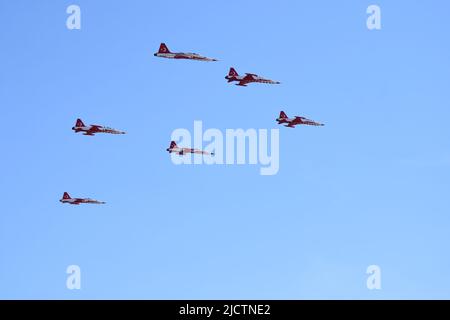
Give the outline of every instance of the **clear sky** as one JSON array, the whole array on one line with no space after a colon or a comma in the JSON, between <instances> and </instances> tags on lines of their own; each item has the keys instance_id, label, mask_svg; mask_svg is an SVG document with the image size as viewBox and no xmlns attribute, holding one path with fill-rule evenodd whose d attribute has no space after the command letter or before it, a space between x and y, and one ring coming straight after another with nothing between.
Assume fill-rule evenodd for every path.
<instances>
[{"instance_id":1,"label":"clear sky","mask_svg":"<svg viewBox=\"0 0 450 320\"><path fill-rule=\"evenodd\" d=\"M0 87L1 129L0 298L96 299L100 298L151 299L335 299L450 298L450 196L450 88L449 1L314 0L306 1L136 1L0 1ZM256 165L173 165L166 151L174 128L192 129L194 120L202 120L205 128L231 129L278 128L275 120L280 110L326 123L325 127L280 128L280 170L276 176L261 176ZM247 89L227 84L224 78L230 66L281 81L281 86L251 85ZM193 51L221 60L213 63L171 60L153 57L161 41L174 51ZM104 124L128 132L125 136L101 135L86 137L70 131L78 116L88 123ZM108 202L104 205L67 206L58 202L65 190L73 196L94 198ZM368 31L366 8L373 3L382 7L382 30ZM66 9L71 3L81 6L81 30L66 29ZM373 263L381 268L382 290L368 290L366 268ZM81 290L66 289L66 269L70 264L81 267Z\"/></svg>"}]
</instances>

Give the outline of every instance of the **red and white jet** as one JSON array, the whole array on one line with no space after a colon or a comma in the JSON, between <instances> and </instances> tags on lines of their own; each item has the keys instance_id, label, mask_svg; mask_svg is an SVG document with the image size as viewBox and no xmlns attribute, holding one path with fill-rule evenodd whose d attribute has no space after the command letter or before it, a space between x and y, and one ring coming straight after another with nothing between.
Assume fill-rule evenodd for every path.
<instances>
[{"instance_id":1,"label":"red and white jet","mask_svg":"<svg viewBox=\"0 0 450 320\"><path fill-rule=\"evenodd\" d=\"M247 73L243 76L241 76L237 73L235 69L231 67L229 71L229 74L224 78L228 80L228 84L230 82L236 81L239 82L235 85L241 86L245 86L249 83L256 82L261 83L276 84L280 84L280 82L267 79L261 77L255 74Z\"/></svg>"},{"instance_id":2,"label":"red and white jet","mask_svg":"<svg viewBox=\"0 0 450 320\"><path fill-rule=\"evenodd\" d=\"M172 53L168 48L165 43L161 43L158 52L154 54L154 56L172 59L185 59L203 61L219 61L216 59L210 58L202 56L196 53L185 53L181 52L177 53Z\"/></svg>"},{"instance_id":3,"label":"red and white jet","mask_svg":"<svg viewBox=\"0 0 450 320\"><path fill-rule=\"evenodd\" d=\"M324 126L324 124L319 123L312 120L307 119L307 118L296 116L293 118L288 118L285 112L281 110L279 118L276 119L277 122L278 120L278 124L286 124L285 127L293 128L297 125L303 125L320 126Z\"/></svg>"},{"instance_id":4,"label":"red and white jet","mask_svg":"<svg viewBox=\"0 0 450 320\"><path fill-rule=\"evenodd\" d=\"M63 198L59 200L62 203L67 203L73 205L78 205L82 203L99 204L105 204L105 202L103 202L95 200L88 198L71 198L69 194L66 192L64 192L63 197Z\"/></svg>"},{"instance_id":5,"label":"red and white jet","mask_svg":"<svg viewBox=\"0 0 450 320\"><path fill-rule=\"evenodd\" d=\"M214 154L215 153L211 153L197 149L189 148L182 148L178 147L175 141L171 141L170 146L170 147L165 150L169 152L170 153L174 153L180 155L184 155L189 153L200 154L209 155L213 156Z\"/></svg>"},{"instance_id":6,"label":"red and white jet","mask_svg":"<svg viewBox=\"0 0 450 320\"><path fill-rule=\"evenodd\" d=\"M83 132L83 135L93 136L97 133L122 134L125 134L125 132L119 131L108 127L104 127L99 125L92 125L86 126L81 119L77 119L75 126L71 129L75 131L76 132L74 133Z\"/></svg>"}]
</instances>

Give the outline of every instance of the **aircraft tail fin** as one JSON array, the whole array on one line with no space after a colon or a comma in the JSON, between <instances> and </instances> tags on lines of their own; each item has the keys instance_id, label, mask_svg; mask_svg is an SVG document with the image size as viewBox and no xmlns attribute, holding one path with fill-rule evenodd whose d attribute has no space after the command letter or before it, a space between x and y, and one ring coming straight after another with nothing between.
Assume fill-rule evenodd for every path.
<instances>
[{"instance_id":1,"label":"aircraft tail fin","mask_svg":"<svg viewBox=\"0 0 450 320\"><path fill-rule=\"evenodd\" d=\"M78 127L85 127L85 125L81 119L77 119L76 122L75 126Z\"/></svg>"},{"instance_id":2,"label":"aircraft tail fin","mask_svg":"<svg viewBox=\"0 0 450 320\"><path fill-rule=\"evenodd\" d=\"M177 145L175 141L171 141L170 145L170 149L172 149L177 147Z\"/></svg>"},{"instance_id":3,"label":"aircraft tail fin","mask_svg":"<svg viewBox=\"0 0 450 320\"><path fill-rule=\"evenodd\" d=\"M165 43L161 43L159 49L158 53L170 53L170 51L166 45Z\"/></svg>"},{"instance_id":4,"label":"aircraft tail fin","mask_svg":"<svg viewBox=\"0 0 450 320\"><path fill-rule=\"evenodd\" d=\"M63 199L71 199L70 195L66 192L64 192L63 197Z\"/></svg>"},{"instance_id":5,"label":"aircraft tail fin","mask_svg":"<svg viewBox=\"0 0 450 320\"><path fill-rule=\"evenodd\" d=\"M229 74L227 74L231 77L239 76L238 75L238 74L234 68L232 66L229 71Z\"/></svg>"},{"instance_id":6,"label":"aircraft tail fin","mask_svg":"<svg viewBox=\"0 0 450 320\"><path fill-rule=\"evenodd\" d=\"M288 118L285 112L283 111L281 111L280 114L279 118L284 119Z\"/></svg>"}]
</instances>

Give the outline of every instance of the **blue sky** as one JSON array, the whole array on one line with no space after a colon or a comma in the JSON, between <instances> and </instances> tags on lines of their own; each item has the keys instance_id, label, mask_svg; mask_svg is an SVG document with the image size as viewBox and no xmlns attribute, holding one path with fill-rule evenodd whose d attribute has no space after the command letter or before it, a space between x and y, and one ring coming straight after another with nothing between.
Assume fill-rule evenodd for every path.
<instances>
[{"instance_id":1,"label":"blue sky","mask_svg":"<svg viewBox=\"0 0 450 320\"><path fill-rule=\"evenodd\" d=\"M0 191L3 198L0 217L0 298L51 299L337 299L450 298L449 215L450 158L448 121L450 114L450 51L447 1L211 1L46 1L0 1L0 99L2 126ZM207 166L174 166L166 152L173 129L192 128L194 120L202 120L204 128L278 128L274 120L282 108L290 115L301 115L326 123L325 127L280 128L280 170L276 176L260 176L258 166L247 165ZM251 72L282 81L280 86L251 85L245 89L227 84L224 77L231 65L239 72ZM129 132L124 136L98 135L94 137L77 136L70 130L79 116L87 123L105 124ZM174 51L192 51L220 59L214 63L160 59L152 56L162 41ZM57 202L65 190L73 196L91 197L108 202L105 206L68 206ZM382 9L382 31L369 31L366 27L366 8L375 3ZM373 263L382 267L382 290L367 290L365 269ZM66 289L66 267L73 264L81 266L81 291ZM81 7L81 30L66 29L66 7L75 3Z\"/></svg>"}]
</instances>

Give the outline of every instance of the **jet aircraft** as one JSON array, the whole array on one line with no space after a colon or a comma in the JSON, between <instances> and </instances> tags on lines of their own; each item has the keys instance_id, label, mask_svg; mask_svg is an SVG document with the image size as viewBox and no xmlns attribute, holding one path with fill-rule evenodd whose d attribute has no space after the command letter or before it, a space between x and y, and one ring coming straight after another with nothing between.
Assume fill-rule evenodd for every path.
<instances>
[{"instance_id":1,"label":"jet aircraft","mask_svg":"<svg viewBox=\"0 0 450 320\"><path fill-rule=\"evenodd\" d=\"M93 136L97 133L122 134L125 134L125 132L116 130L108 127L104 127L99 125L92 125L86 126L81 119L77 119L75 126L71 129L75 131L75 133L82 132L83 132L83 135Z\"/></svg>"},{"instance_id":2,"label":"jet aircraft","mask_svg":"<svg viewBox=\"0 0 450 320\"><path fill-rule=\"evenodd\" d=\"M171 141L169 148L165 149L170 153L174 153L180 155L184 155L190 153L200 154L209 155L214 155L214 153L212 153L204 151L198 149L188 148L182 148L178 147L175 141Z\"/></svg>"},{"instance_id":3,"label":"jet aircraft","mask_svg":"<svg viewBox=\"0 0 450 320\"><path fill-rule=\"evenodd\" d=\"M234 81L239 82L235 85L242 86L247 86L247 84L254 82L260 83L275 84L281 84L279 83L281 82L263 78L255 74L247 73L246 72L244 76L241 76L237 73L235 69L231 67L229 71L229 74L224 78L228 80L228 84L229 83Z\"/></svg>"},{"instance_id":4,"label":"jet aircraft","mask_svg":"<svg viewBox=\"0 0 450 320\"><path fill-rule=\"evenodd\" d=\"M62 203L67 203L73 205L78 205L82 203L99 204L105 204L105 202L95 200L88 198L71 198L69 194L66 192L65 193L64 191L63 198L59 200Z\"/></svg>"},{"instance_id":5,"label":"jet aircraft","mask_svg":"<svg viewBox=\"0 0 450 320\"><path fill-rule=\"evenodd\" d=\"M169 50L165 43L161 43L159 49L157 53L154 53L154 56L159 57L173 59L186 59L190 60L207 61L219 61L216 59L210 58L202 56L196 53L184 53L182 52L174 53Z\"/></svg>"},{"instance_id":6,"label":"jet aircraft","mask_svg":"<svg viewBox=\"0 0 450 320\"><path fill-rule=\"evenodd\" d=\"M286 124L283 126L291 128L295 128L296 125L304 125L319 126L323 126L325 125L303 117L296 116L293 118L288 118L288 117L284 111L281 111L279 116L280 117L275 120L280 124Z\"/></svg>"}]
</instances>

